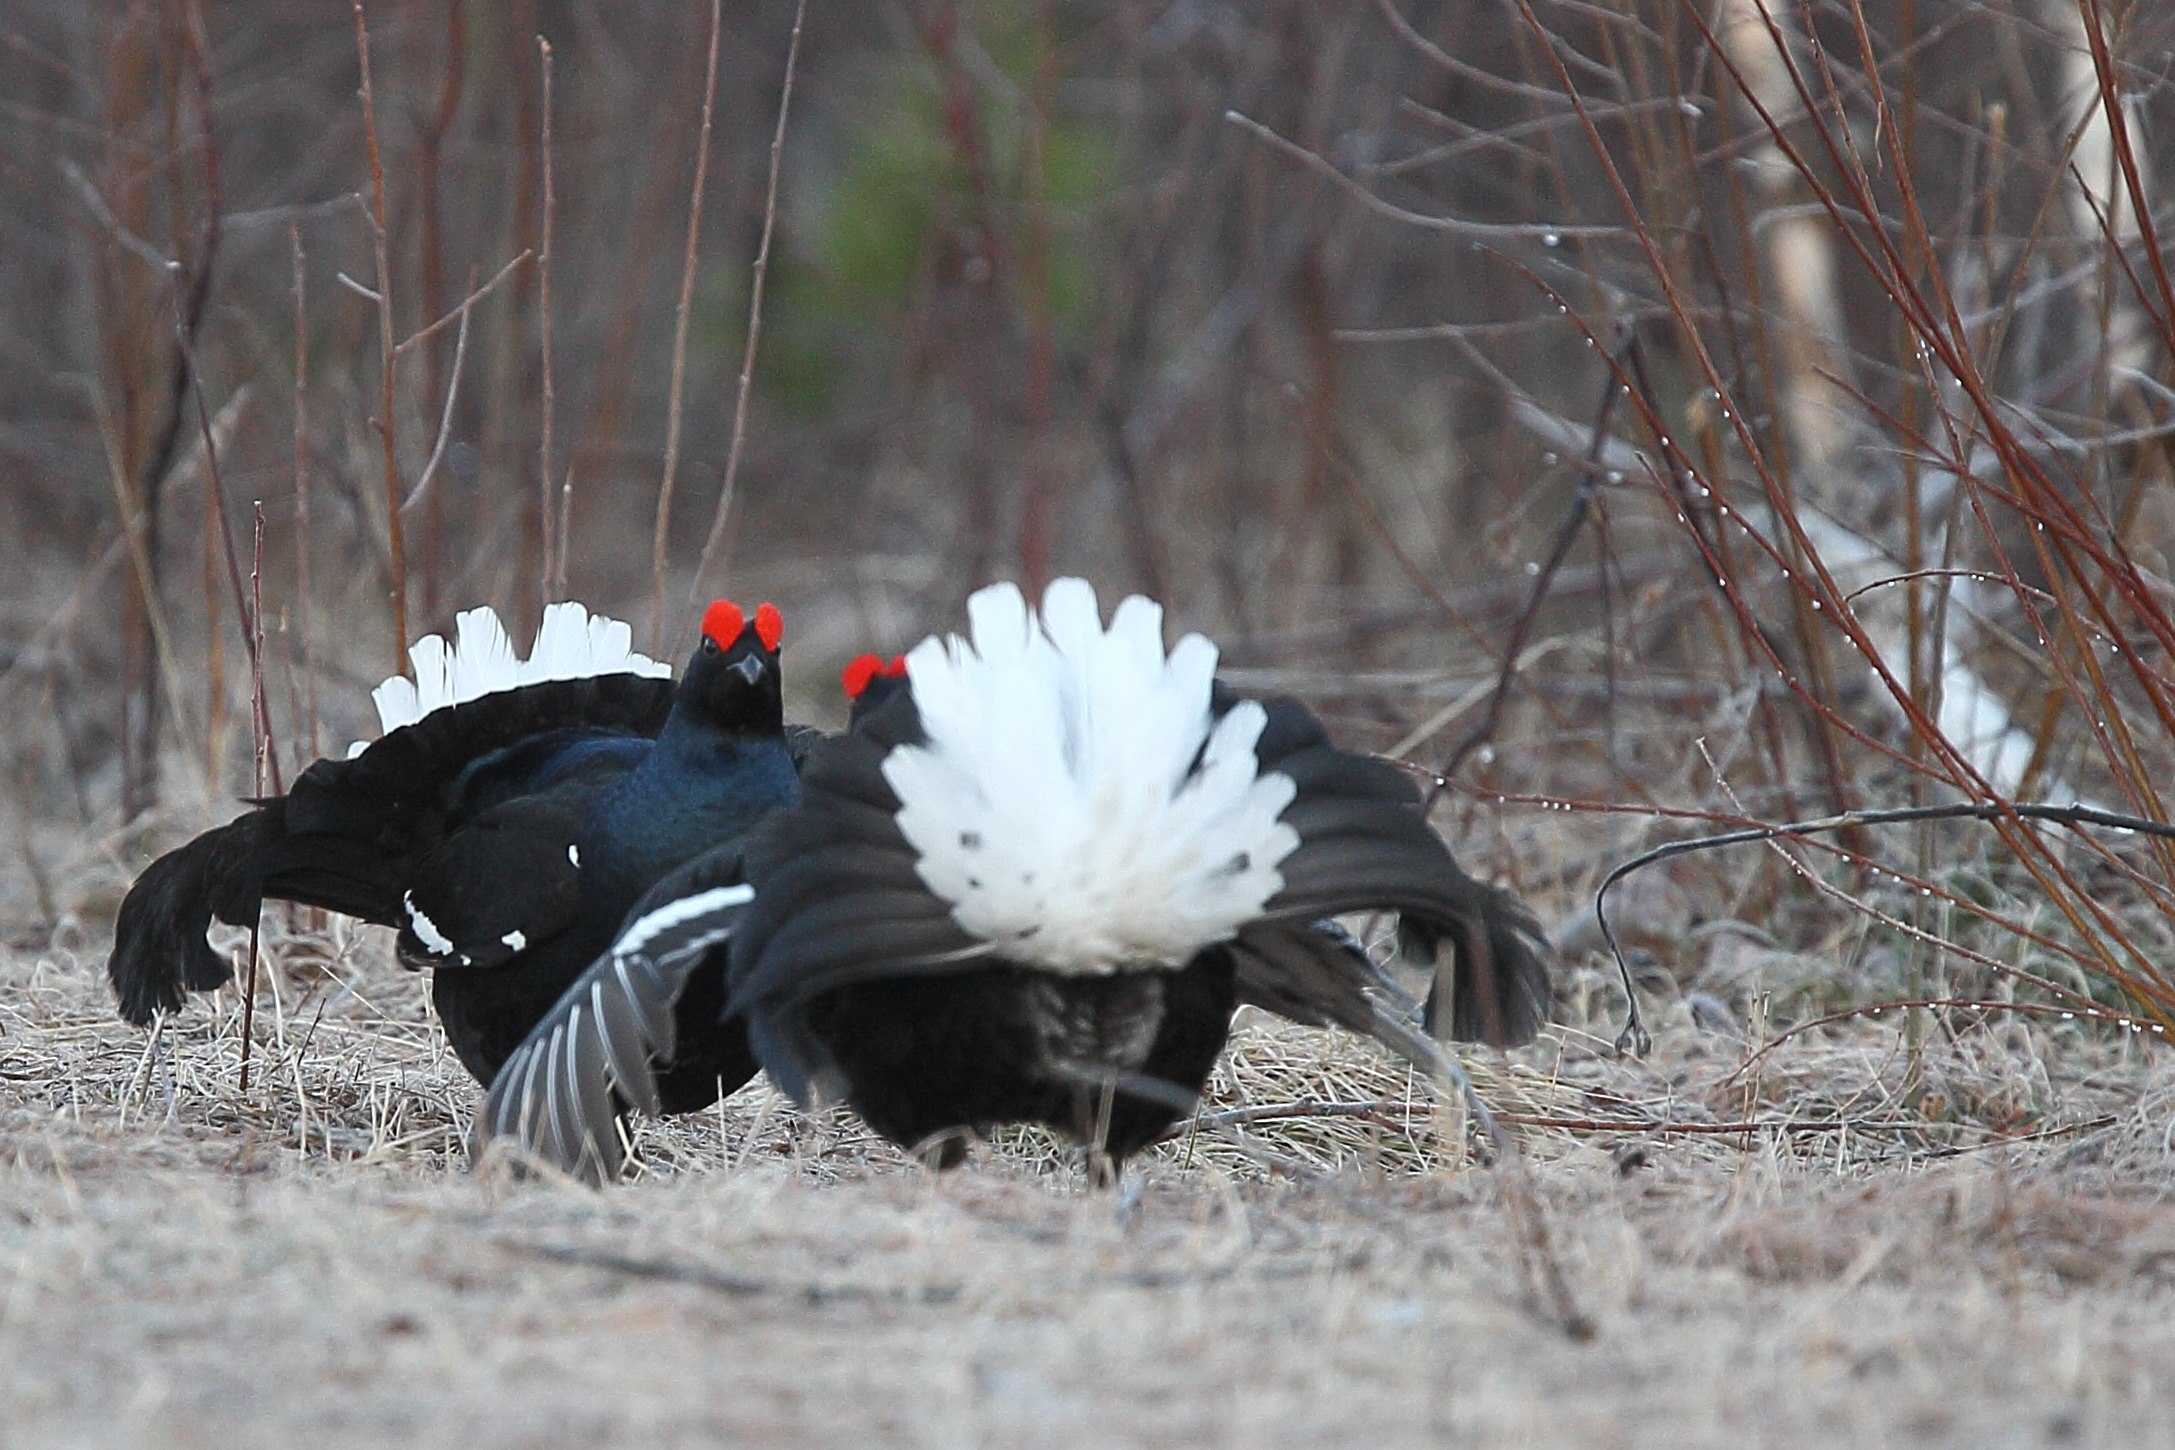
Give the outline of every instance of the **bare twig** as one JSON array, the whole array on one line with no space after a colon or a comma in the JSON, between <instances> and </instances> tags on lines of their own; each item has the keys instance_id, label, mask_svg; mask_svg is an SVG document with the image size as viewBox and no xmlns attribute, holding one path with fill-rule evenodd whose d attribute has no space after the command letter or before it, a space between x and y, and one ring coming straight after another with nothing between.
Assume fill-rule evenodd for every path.
<instances>
[{"instance_id":1,"label":"bare twig","mask_svg":"<svg viewBox=\"0 0 2175 1450\"><path fill-rule=\"evenodd\" d=\"M705 187L715 94L721 18L721 0L711 0L707 66L696 157L696 165L689 203L682 275L677 302L669 386L666 447L655 515L652 559L653 579L650 651L653 656L663 653L664 574L671 508L679 459L686 342L698 254L702 204Z\"/></svg>"},{"instance_id":2,"label":"bare twig","mask_svg":"<svg viewBox=\"0 0 2175 1450\"><path fill-rule=\"evenodd\" d=\"M407 667L406 566L401 511L401 490L397 466L394 382L396 358L383 172L372 86L369 42L363 0L352 0L360 75L360 89L372 190L370 212L377 286L375 290L380 326L380 417L375 421L381 438L392 609L394 672L405 673Z\"/></svg>"},{"instance_id":3,"label":"bare twig","mask_svg":"<svg viewBox=\"0 0 2175 1450\"><path fill-rule=\"evenodd\" d=\"M308 757L314 758L320 754L311 575L311 496L307 450L307 405L308 345L305 304L306 292L305 258L298 224L290 224L295 345L294 424L294 483L296 499L295 541L297 621L302 643Z\"/></svg>"},{"instance_id":4,"label":"bare twig","mask_svg":"<svg viewBox=\"0 0 2175 1450\"><path fill-rule=\"evenodd\" d=\"M1567 239L1580 240L1621 236L1624 228L1608 225L1520 223L1493 223L1417 212L1392 204L1350 177L1327 159L1235 109L1225 112L1225 120L1315 173L1333 181L1355 201L1387 219L1403 224L1473 239L1535 241L1554 246Z\"/></svg>"},{"instance_id":5,"label":"bare twig","mask_svg":"<svg viewBox=\"0 0 2175 1450\"><path fill-rule=\"evenodd\" d=\"M1596 419L1586 457L1574 490L1572 502L1550 548L1534 576L1528 596L1502 653L1495 686L1484 714L1450 752L1437 774L1444 779L1453 778L1469 754L1493 735L1507 701L1528 636L1556 576L1591 511L1594 494L1600 483L1602 458L1606 450L1621 389L1613 369L1605 375ZM1635 337L1626 335L1619 346L1619 359L1636 345ZM1430 793L1428 808L1432 807L1444 788L1438 784Z\"/></svg>"},{"instance_id":6,"label":"bare twig","mask_svg":"<svg viewBox=\"0 0 2175 1450\"><path fill-rule=\"evenodd\" d=\"M535 251L524 249L479 287L473 287L461 303L395 345L393 350L396 360L448 327L458 325L465 310L485 299L520 268L535 258ZM380 300L379 294L341 273L337 279L374 304Z\"/></svg>"},{"instance_id":7,"label":"bare twig","mask_svg":"<svg viewBox=\"0 0 2175 1450\"><path fill-rule=\"evenodd\" d=\"M443 163L447 139L458 117L469 59L466 20L467 0L443 0L445 27L438 96L427 120L415 126L416 161L413 193L419 213L420 298L424 317L445 312L445 263L443 237ZM445 570L445 514L442 495L435 495L422 521L420 557L421 603L426 616L437 613ZM446 389L438 350L426 352L422 397L439 397Z\"/></svg>"},{"instance_id":8,"label":"bare twig","mask_svg":"<svg viewBox=\"0 0 2175 1450\"><path fill-rule=\"evenodd\" d=\"M1934 998L1921 997L1884 1000L1846 1008L1808 1019L1770 1037L1716 1085L1720 1089L1738 1080L1767 1055L1797 1037L1827 1026L1865 1016L1877 1016L1885 1011L1948 1010L2011 1013L2042 1016L2066 1021L2093 1020L2134 1033L2145 1032L2164 1038L2168 1030L2164 1024L2084 1005L1975 998Z\"/></svg>"},{"instance_id":9,"label":"bare twig","mask_svg":"<svg viewBox=\"0 0 2175 1450\"><path fill-rule=\"evenodd\" d=\"M552 238L556 202L552 134L553 102L553 51L547 38L537 36L541 70L541 127L543 198L541 239L538 253L541 386L539 461L541 551L544 568L538 582L543 604L550 604L554 595L552 580L563 576L564 539L557 542L561 564L554 570L554 538L552 496L554 453L555 389L551 279Z\"/></svg>"},{"instance_id":10,"label":"bare twig","mask_svg":"<svg viewBox=\"0 0 2175 1450\"><path fill-rule=\"evenodd\" d=\"M266 793L268 766L273 765L263 666L262 579L265 525L262 501L253 502L253 541L250 587L249 629L252 701L253 778L254 793L261 797ZM239 1075L239 1089L246 1093L249 1087L254 1005L258 985L261 913L250 922L247 968L244 972Z\"/></svg>"},{"instance_id":11,"label":"bare twig","mask_svg":"<svg viewBox=\"0 0 2175 1450\"><path fill-rule=\"evenodd\" d=\"M60 173L93 217L113 240L160 275L165 278L179 271L182 265L127 227L116 215L102 193L74 162L64 157L57 162Z\"/></svg>"},{"instance_id":12,"label":"bare twig","mask_svg":"<svg viewBox=\"0 0 2175 1450\"><path fill-rule=\"evenodd\" d=\"M1617 865L1599 883L1594 897L1597 921L1618 967L1632 1011L1617 1045L1619 1052L1628 1049L1644 1054L1650 1045L1639 1022L1630 968L1607 913L1606 898L1611 886L1640 869L1677 856L1734 845L1858 830L1870 826L1939 820L2040 821L2077 828L2088 824L2175 841L2175 825L2092 806L1993 801L1891 809L1850 811L1822 818L1725 832L1710 836L1665 843ZM2156 1003L2149 1015L2165 1024L2170 1020Z\"/></svg>"},{"instance_id":13,"label":"bare twig","mask_svg":"<svg viewBox=\"0 0 2175 1450\"><path fill-rule=\"evenodd\" d=\"M475 272L472 267L469 279L470 300L465 300L460 309L454 354L439 425L431 453L414 487L398 507L402 510L412 508L424 497L445 453L451 429L465 356L470 307L474 296Z\"/></svg>"},{"instance_id":14,"label":"bare twig","mask_svg":"<svg viewBox=\"0 0 2175 1450\"><path fill-rule=\"evenodd\" d=\"M183 316L177 310L175 319L178 354L193 394L205 465L205 484L210 513L215 520L233 600L236 619L249 649L253 672L261 674L261 659L255 642L262 636L255 608L245 590L220 470L216 432L203 396L202 382L197 373L195 350ZM278 789L279 771L275 761L272 767L273 788ZM222 411L222 421L231 414L235 404ZM246 384L235 402L247 396ZM269 734L268 718L264 729Z\"/></svg>"},{"instance_id":15,"label":"bare twig","mask_svg":"<svg viewBox=\"0 0 2175 1450\"><path fill-rule=\"evenodd\" d=\"M689 608L699 601L714 557L722 542L728 524L744 442L752 374L761 328L765 284L777 212L779 177L807 0L797 0L794 21L789 41L776 126L771 144L764 216L757 254L753 264L748 326L737 390L733 428L722 486L709 532L688 591Z\"/></svg>"}]
</instances>

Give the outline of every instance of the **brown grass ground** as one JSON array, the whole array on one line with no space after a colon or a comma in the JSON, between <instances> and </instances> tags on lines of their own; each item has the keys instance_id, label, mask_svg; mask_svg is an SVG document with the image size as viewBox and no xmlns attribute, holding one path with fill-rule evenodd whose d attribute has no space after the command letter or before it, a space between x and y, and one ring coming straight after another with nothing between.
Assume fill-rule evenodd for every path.
<instances>
[{"instance_id":1,"label":"brown grass ground","mask_svg":"<svg viewBox=\"0 0 2175 1450\"><path fill-rule=\"evenodd\" d=\"M880 1444L2127 1445L2175 1442L2175 1208L2165 1202L2174 1084L2119 1044L2002 1022L1939 1040L1910 1096L1893 1027L1877 1023L1779 1049L1752 1082L1722 1083L1745 1049L1672 1008L1646 1064L1618 1064L1575 1025L1513 1062L1475 1060L1481 1087L1500 1107L1544 1118L1848 1119L1852 1127L1701 1136L1521 1129L1556 1256L1593 1337L1574 1338L1513 1243L1501 1180L1457 1149L1462 1132L1389 1060L1344 1037L1244 1023L1212 1108L1323 1100L1392 1102L1369 1116L1254 1120L1167 1145L1137 1169L1138 1202L1122 1211L1045 1141L1020 1135L939 1182L837 1117L807 1121L755 1087L712 1116L643 1129L644 1177L608 1193L478 1178L458 1148L474 1090L428 1024L420 983L390 967L376 933L274 931L281 972L262 1000L252 1086L240 1090L234 993L192 1009L156 1042L114 1020L100 978L103 942L71 929L0 955L0 1445L303 1445Z\"/></svg>"}]
</instances>

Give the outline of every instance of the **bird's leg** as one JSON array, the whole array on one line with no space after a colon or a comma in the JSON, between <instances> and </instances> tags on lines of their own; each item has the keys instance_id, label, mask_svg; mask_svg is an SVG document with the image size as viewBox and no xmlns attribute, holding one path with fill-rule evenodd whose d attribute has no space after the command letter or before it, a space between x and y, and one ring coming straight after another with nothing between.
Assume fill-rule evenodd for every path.
<instances>
[{"instance_id":1,"label":"bird's leg","mask_svg":"<svg viewBox=\"0 0 2175 1450\"><path fill-rule=\"evenodd\" d=\"M935 1175L956 1167L966 1159L974 1134L967 1128L952 1128L931 1135L920 1142L911 1150L911 1154L930 1174Z\"/></svg>"},{"instance_id":2,"label":"bird's leg","mask_svg":"<svg viewBox=\"0 0 2175 1450\"><path fill-rule=\"evenodd\" d=\"M1084 1091L1075 1091L1076 1117L1084 1121L1089 1130L1083 1135L1088 1145L1087 1159L1091 1186L1099 1190L1116 1186L1118 1168L1106 1149L1114 1106L1116 1083L1106 1078L1094 1094L1092 1115L1088 1110Z\"/></svg>"},{"instance_id":3,"label":"bird's leg","mask_svg":"<svg viewBox=\"0 0 2175 1450\"><path fill-rule=\"evenodd\" d=\"M1145 1184L1145 1175L1123 1176L1122 1164L1113 1163L1112 1172L1118 1176L1117 1191L1114 1196L1114 1220L1121 1232L1130 1231L1136 1222Z\"/></svg>"}]
</instances>

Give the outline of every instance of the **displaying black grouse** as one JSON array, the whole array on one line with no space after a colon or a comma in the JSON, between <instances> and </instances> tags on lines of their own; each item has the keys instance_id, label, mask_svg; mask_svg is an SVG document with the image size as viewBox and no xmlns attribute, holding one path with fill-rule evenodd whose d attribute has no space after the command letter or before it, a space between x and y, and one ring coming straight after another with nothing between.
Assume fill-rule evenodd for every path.
<instances>
[{"instance_id":1,"label":"displaying black grouse","mask_svg":"<svg viewBox=\"0 0 2175 1450\"><path fill-rule=\"evenodd\" d=\"M746 1053L744 1024L723 1010L731 918L753 893L744 883L741 840L729 839L659 881L636 907L607 954L573 985L516 1050L497 1077L474 1126L479 1155L494 1143L516 1143L532 1155L594 1182L617 1179L625 1154L615 1120L629 1107L654 1115L705 1106L661 1092L655 1066L705 1052L697 1045L721 1036L733 1051ZM907 686L905 658L862 654L846 666L841 681L850 705L849 728ZM808 745L822 737L807 730Z\"/></svg>"},{"instance_id":2,"label":"displaying black grouse","mask_svg":"<svg viewBox=\"0 0 2175 1450\"><path fill-rule=\"evenodd\" d=\"M782 719L779 660L783 621L767 603L749 620L728 600L706 611L701 641L677 687L665 666L632 651L628 627L565 603L548 609L529 659L519 660L491 610L463 613L455 646L433 635L410 652L417 679L391 679L376 692L385 735L308 769L289 790L147 867L122 905L109 970L123 1015L138 1024L230 979L230 968L204 941L211 918L246 925L267 897L317 906L399 929L397 953L409 966L431 969L433 1002L461 1062L484 1084L576 977L614 940L630 909L658 879L797 798L795 752L813 732L789 732ZM754 1074L742 1035L718 1030L724 983L685 996L695 1050L670 1065L658 1087L664 1104L698 1106Z\"/></svg>"},{"instance_id":3,"label":"displaying black grouse","mask_svg":"<svg viewBox=\"0 0 2175 1450\"><path fill-rule=\"evenodd\" d=\"M1215 647L1192 635L1165 654L1159 606L1128 598L1105 629L1090 585L1061 579L1047 591L1039 619L1012 585L984 589L969 601L971 640L927 641L907 656L906 676L846 734L814 745L803 764L802 801L747 838L725 883L667 900L665 889L579 985L588 1025L546 1045L528 1136L560 1161L594 1163L613 1088L640 1102L645 1055L668 1043L681 953L730 954L730 1001L771 1078L798 1103L845 1099L883 1136L946 1167L963 1157L966 1134L1009 1122L1038 1122L1080 1138L1106 1174L1193 1108L1239 1003L1370 1033L1442 1076L1455 1075L1436 1038L1515 1044L1535 1036L1551 1005L1538 925L1512 896L1467 877L1428 823L1415 785L1391 764L1336 749L1303 705L1240 698L1215 681ZM1419 1025L1386 1000L1366 955L1324 918L1364 910L1397 912L1401 947L1437 970Z\"/></svg>"}]
</instances>

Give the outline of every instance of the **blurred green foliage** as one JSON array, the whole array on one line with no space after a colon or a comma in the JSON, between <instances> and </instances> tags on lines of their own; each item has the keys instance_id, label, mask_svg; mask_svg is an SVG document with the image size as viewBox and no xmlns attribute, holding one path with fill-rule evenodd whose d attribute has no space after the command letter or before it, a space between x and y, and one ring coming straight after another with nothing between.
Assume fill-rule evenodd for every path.
<instances>
[{"instance_id":1,"label":"blurred green foliage","mask_svg":"<svg viewBox=\"0 0 2175 1450\"><path fill-rule=\"evenodd\" d=\"M989 7L973 37L1001 67L1010 85L979 87L972 99L974 138L985 173L982 195L947 117L942 79L926 56L894 56L868 101L852 110L830 186L784 221L761 379L773 395L798 415L817 415L834 406L856 365L890 367L896 359L872 354L872 347L906 334L896 322L925 298L944 259L972 246L986 219L1006 256L1017 258L1031 233L1038 185L1048 207L1047 305L1060 348L1085 338L1095 316L1105 252L1096 206L1119 184L1122 160L1118 146L1101 124L1058 111L1043 122L1038 175L1033 115L1040 40L1010 7ZM1004 309L1019 320L1033 313L1023 274L1001 276ZM737 312L712 318L733 347L741 336ZM744 297L744 282L729 289Z\"/></svg>"}]
</instances>

